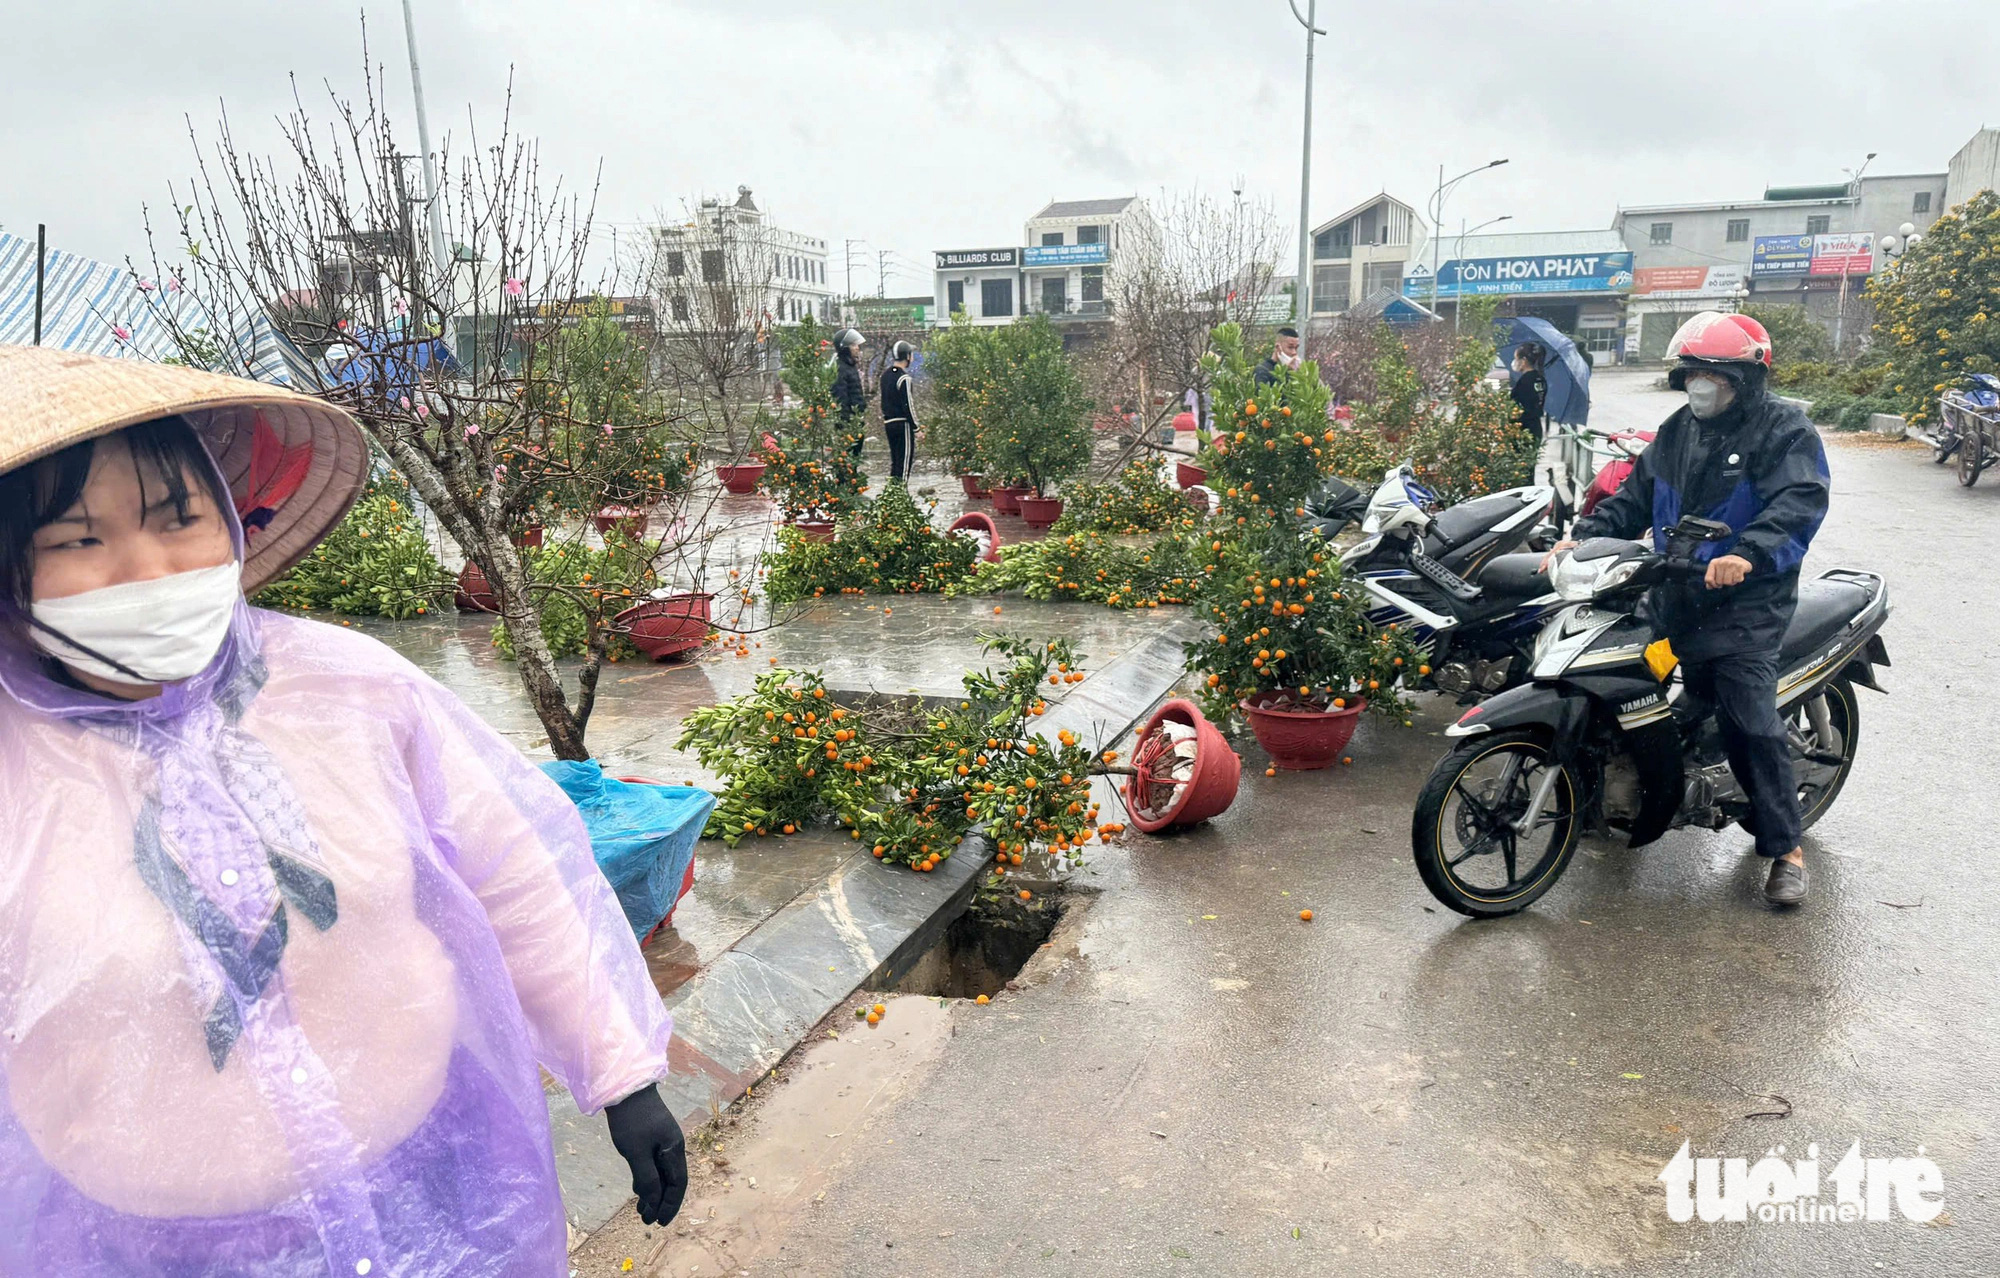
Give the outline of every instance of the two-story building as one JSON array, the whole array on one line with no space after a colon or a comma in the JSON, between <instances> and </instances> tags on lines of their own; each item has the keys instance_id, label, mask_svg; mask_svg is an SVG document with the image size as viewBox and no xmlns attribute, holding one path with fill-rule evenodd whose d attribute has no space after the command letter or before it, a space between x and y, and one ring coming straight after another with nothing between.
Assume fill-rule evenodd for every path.
<instances>
[{"instance_id":1,"label":"two-story building","mask_svg":"<svg viewBox=\"0 0 2000 1278\"><path fill-rule=\"evenodd\" d=\"M1425 258L1427 238L1425 225L1411 206L1382 192L1315 228L1312 238L1313 265L1310 302L1313 317L1328 317L1346 312L1378 293L1397 294L1409 269Z\"/></svg>"},{"instance_id":2,"label":"two-story building","mask_svg":"<svg viewBox=\"0 0 2000 1278\"><path fill-rule=\"evenodd\" d=\"M1144 201L1135 196L1108 199L1052 202L1026 221L1022 245L936 251L933 311L939 322L1006 323L1028 314L1045 314L1060 325L1082 328L1108 320L1115 309L1115 282L1120 269L1140 261L1158 246L1158 229Z\"/></svg>"},{"instance_id":3,"label":"two-story building","mask_svg":"<svg viewBox=\"0 0 2000 1278\"><path fill-rule=\"evenodd\" d=\"M1729 309L1750 302L1801 305L1840 336L1844 345L1860 339L1869 322L1861 290L1880 261L1874 242L1908 223L1922 232L1946 207L1947 173L1870 176L1835 184L1767 188L1760 199L1639 206L1619 210L1612 226L1634 257L1634 278L1627 319L1627 351L1644 362L1663 358L1670 335L1691 314L1702 309Z\"/></svg>"}]
</instances>

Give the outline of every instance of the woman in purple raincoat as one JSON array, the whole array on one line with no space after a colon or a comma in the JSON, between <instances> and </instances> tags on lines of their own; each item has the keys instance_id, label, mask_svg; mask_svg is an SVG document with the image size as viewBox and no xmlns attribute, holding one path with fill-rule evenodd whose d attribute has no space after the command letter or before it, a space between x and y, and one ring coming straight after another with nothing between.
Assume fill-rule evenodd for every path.
<instances>
[{"instance_id":1,"label":"woman in purple raincoat","mask_svg":"<svg viewBox=\"0 0 2000 1278\"><path fill-rule=\"evenodd\" d=\"M578 814L557 788L455 699L382 645L338 627L249 609L242 598L307 554L350 506L366 474L367 453L353 420L319 401L192 370L0 346L0 1227L0 1275L534 1277L566 1274L566 1234L538 1065L565 1083L586 1113L604 1108L648 1220L671 1219L686 1185L682 1134L652 1085L666 1074L669 1024L612 891L597 871Z\"/></svg>"}]
</instances>

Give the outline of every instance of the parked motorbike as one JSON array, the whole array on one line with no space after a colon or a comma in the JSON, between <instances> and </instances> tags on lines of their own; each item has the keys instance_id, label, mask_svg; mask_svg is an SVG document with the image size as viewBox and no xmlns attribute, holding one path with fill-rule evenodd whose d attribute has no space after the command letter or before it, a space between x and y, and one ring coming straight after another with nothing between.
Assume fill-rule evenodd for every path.
<instances>
[{"instance_id":1,"label":"parked motorbike","mask_svg":"<svg viewBox=\"0 0 2000 1278\"><path fill-rule=\"evenodd\" d=\"M1670 828L1752 825L1750 806L1726 761L1713 706L1696 698L1672 675L1676 660L1638 610L1646 589L1673 574L1701 574L1695 548L1730 536L1728 526L1689 516L1673 528L1665 556L1632 541L1589 539L1558 560L1549 577L1566 606L1548 620L1534 646L1532 681L1470 708L1446 734L1460 741L1434 768L1412 814L1413 855L1426 888L1448 908L1474 917L1520 912L1548 891L1562 874L1585 830L1626 835L1631 847L1646 846ZM1813 825L1836 800L1853 766L1861 730L1855 685L1883 691L1874 671L1890 662L1880 631L1890 611L1886 585L1874 574L1837 568L1802 586L1794 618L1782 642L1777 702L1788 728L1804 826Z\"/></svg>"},{"instance_id":2,"label":"parked motorbike","mask_svg":"<svg viewBox=\"0 0 2000 1278\"><path fill-rule=\"evenodd\" d=\"M1357 517L1358 490L1346 485L1322 490L1309 505L1307 519L1323 530L1337 521L1336 532L1358 518L1366 537L1342 554L1343 565L1358 578L1376 605L1370 616L1379 625L1398 624L1431 647L1429 686L1467 701L1501 690L1524 677L1531 645L1543 618L1558 605L1540 568L1540 553L1519 553L1549 516L1554 493L1546 487L1528 486L1479 497L1439 511L1435 495L1416 481L1407 464L1391 471Z\"/></svg>"},{"instance_id":3,"label":"parked motorbike","mask_svg":"<svg viewBox=\"0 0 2000 1278\"><path fill-rule=\"evenodd\" d=\"M2000 377L1983 373L1967 375L1959 386L1947 390L1940 396L1938 419L1928 435L1935 463L1943 464L1956 456L1958 481L1967 488L1976 483L1982 471L1992 465L2000 448Z\"/></svg>"},{"instance_id":4,"label":"parked motorbike","mask_svg":"<svg viewBox=\"0 0 2000 1278\"><path fill-rule=\"evenodd\" d=\"M1588 516L1601 503L1615 493L1632 471L1638 456L1655 440L1657 431L1627 431L1614 433L1605 438L1618 455L1601 467L1586 488L1577 506L1577 517Z\"/></svg>"}]
</instances>

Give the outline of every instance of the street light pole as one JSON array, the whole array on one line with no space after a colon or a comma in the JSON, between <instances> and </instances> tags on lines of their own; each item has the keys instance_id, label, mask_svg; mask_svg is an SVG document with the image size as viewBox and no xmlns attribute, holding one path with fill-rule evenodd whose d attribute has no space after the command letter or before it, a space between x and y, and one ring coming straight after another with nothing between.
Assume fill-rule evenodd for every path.
<instances>
[{"instance_id":1,"label":"street light pole","mask_svg":"<svg viewBox=\"0 0 2000 1278\"><path fill-rule=\"evenodd\" d=\"M1314 53L1314 37L1327 33L1316 27L1316 0L1308 0L1308 12L1301 16L1294 0L1287 0L1293 15L1306 30L1306 67L1303 127L1298 273L1294 294L1298 322L1309 323L1311 316L1310 244L1311 240L1310 201Z\"/></svg>"},{"instance_id":2,"label":"street light pole","mask_svg":"<svg viewBox=\"0 0 2000 1278\"><path fill-rule=\"evenodd\" d=\"M1511 219L1511 215L1501 215L1469 229L1466 228L1466 219L1462 218L1460 235L1455 244L1455 260L1462 260L1463 242L1470 234L1482 230L1486 227ZM1460 331L1460 310L1455 304L1453 321L1454 333Z\"/></svg>"},{"instance_id":3,"label":"street light pole","mask_svg":"<svg viewBox=\"0 0 2000 1278\"><path fill-rule=\"evenodd\" d=\"M1434 312L1439 302L1439 254L1442 231L1441 216L1444 202L1450 190L1459 183L1472 175L1510 162L1507 158L1501 158L1473 168L1447 181L1444 177L1444 166L1440 163L1438 184L1431 202L1431 226L1433 242L1433 266L1431 290L1431 304Z\"/></svg>"},{"instance_id":4,"label":"street light pole","mask_svg":"<svg viewBox=\"0 0 2000 1278\"><path fill-rule=\"evenodd\" d=\"M452 283L448 271L441 212L438 199L438 179L434 155L432 151L421 79L411 0L403 0L403 12L411 73L414 108L419 132L420 147L423 153L423 169L433 265L445 294L449 299Z\"/></svg>"}]
</instances>

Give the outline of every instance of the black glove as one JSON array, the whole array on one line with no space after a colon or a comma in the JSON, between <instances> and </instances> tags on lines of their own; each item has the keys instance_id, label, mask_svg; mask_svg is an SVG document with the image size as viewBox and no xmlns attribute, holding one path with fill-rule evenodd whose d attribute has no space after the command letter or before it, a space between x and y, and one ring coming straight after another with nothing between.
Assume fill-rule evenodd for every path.
<instances>
[{"instance_id":1,"label":"black glove","mask_svg":"<svg viewBox=\"0 0 2000 1278\"><path fill-rule=\"evenodd\" d=\"M639 1215L648 1225L669 1223L679 1212L689 1183L683 1131L652 1085L607 1107L605 1113L614 1146L631 1167Z\"/></svg>"}]
</instances>

